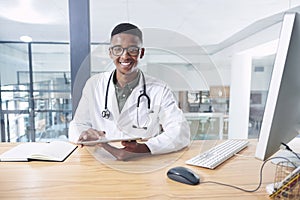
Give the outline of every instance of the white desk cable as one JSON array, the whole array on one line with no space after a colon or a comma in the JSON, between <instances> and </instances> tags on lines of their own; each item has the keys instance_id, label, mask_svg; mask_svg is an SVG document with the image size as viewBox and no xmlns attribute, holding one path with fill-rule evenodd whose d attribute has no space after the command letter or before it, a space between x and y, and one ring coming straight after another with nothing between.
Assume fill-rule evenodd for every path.
<instances>
[{"instance_id":1,"label":"white desk cable","mask_svg":"<svg viewBox=\"0 0 300 200\"><path fill-rule=\"evenodd\" d=\"M212 181L205 181L200 184L209 183L216 184L229 187L240 190L246 192L255 192L261 187L262 181L262 175L263 169L266 163L271 160L276 159L282 159L286 160L291 163L292 163L292 165L296 168L297 166L288 159L284 157L274 157L270 158L264 161L260 169L259 182L258 186L254 189L252 190L248 190L237 186L224 183Z\"/></svg>"},{"instance_id":2,"label":"white desk cable","mask_svg":"<svg viewBox=\"0 0 300 200\"><path fill-rule=\"evenodd\" d=\"M299 155L295 152L286 144L282 142L281 143L280 149L287 150L291 152L300 160L300 159Z\"/></svg>"},{"instance_id":3,"label":"white desk cable","mask_svg":"<svg viewBox=\"0 0 300 200\"><path fill-rule=\"evenodd\" d=\"M249 155L251 156L244 155L237 153L233 155L235 156L247 158L256 158L252 155L253 156Z\"/></svg>"}]
</instances>

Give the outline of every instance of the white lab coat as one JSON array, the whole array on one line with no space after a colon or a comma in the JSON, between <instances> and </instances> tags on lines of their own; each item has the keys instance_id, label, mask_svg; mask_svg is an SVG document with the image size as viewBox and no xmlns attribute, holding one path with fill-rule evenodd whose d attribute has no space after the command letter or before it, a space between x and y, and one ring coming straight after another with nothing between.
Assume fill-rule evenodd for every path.
<instances>
[{"instance_id":1,"label":"white lab coat","mask_svg":"<svg viewBox=\"0 0 300 200\"><path fill-rule=\"evenodd\" d=\"M151 99L150 114L147 115L147 102L146 98L142 97L140 102L138 115L139 117L140 126L147 125L147 130L133 128L133 125L137 125L137 101L138 97L143 90L143 80L141 75L137 88L136 86L128 98L120 114L117 102L115 90L112 77L109 87L107 107L110 112L110 119L103 118L101 114L105 107L105 96L109 77L112 72L105 72L94 75L87 81L82 93L82 96L73 119L70 124L69 131L69 137L70 141L76 142L82 132L90 128L105 131L107 138L135 137L150 138L146 143L152 154L159 154L171 152L179 150L189 145L190 141L190 131L189 126L182 112L178 107L173 94L169 88L164 82L149 76L145 75L146 85L146 92ZM161 132L160 124L163 128L163 132Z\"/></svg>"}]
</instances>

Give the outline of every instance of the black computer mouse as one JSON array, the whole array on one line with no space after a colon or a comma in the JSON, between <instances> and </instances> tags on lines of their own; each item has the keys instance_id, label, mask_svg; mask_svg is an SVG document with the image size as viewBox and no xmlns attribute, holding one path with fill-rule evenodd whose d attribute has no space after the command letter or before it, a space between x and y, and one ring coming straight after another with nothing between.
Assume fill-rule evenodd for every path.
<instances>
[{"instance_id":1,"label":"black computer mouse","mask_svg":"<svg viewBox=\"0 0 300 200\"><path fill-rule=\"evenodd\" d=\"M167 176L171 179L175 181L191 185L196 185L200 183L200 179L198 175L190 169L183 167L175 167L170 169L169 169L167 173Z\"/></svg>"}]
</instances>

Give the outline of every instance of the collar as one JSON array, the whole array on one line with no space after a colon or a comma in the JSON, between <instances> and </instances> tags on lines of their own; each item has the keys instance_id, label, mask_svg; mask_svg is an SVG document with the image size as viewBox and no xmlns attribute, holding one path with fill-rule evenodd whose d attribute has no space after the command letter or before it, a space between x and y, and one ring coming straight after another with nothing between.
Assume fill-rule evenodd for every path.
<instances>
[{"instance_id":1,"label":"collar","mask_svg":"<svg viewBox=\"0 0 300 200\"><path fill-rule=\"evenodd\" d=\"M141 72L142 71L138 70L138 73L135 79L130 82L126 84L125 84L124 88L127 87L130 89L132 89L132 90L138 85L140 77ZM115 87L120 88L121 88L118 83L116 76L116 72L115 70L113 77L113 82L115 86Z\"/></svg>"}]
</instances>

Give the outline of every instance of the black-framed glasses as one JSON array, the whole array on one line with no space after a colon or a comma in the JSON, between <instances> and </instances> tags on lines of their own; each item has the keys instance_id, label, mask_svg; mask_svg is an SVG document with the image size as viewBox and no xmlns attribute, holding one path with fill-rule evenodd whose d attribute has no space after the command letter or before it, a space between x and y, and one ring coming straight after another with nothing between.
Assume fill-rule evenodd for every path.
<instances>
[{"instance_id":1,"label":"black-framed glasses","mask_svg":"<svg viewBox=\"0 0 300 200\"><path fill-rule=\"evenodd\" d=\"M129 55L132 56L137 56L139 53L140 48L136 46L131 46L127 48L124 48L118 45L117 46L113 46L109 48L111 49L113 55L116 56L121 56L125 50L126 50Z\"/></svg>"}]
</instances>

